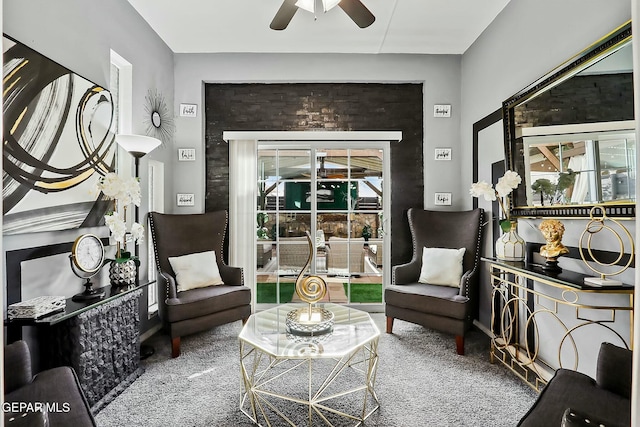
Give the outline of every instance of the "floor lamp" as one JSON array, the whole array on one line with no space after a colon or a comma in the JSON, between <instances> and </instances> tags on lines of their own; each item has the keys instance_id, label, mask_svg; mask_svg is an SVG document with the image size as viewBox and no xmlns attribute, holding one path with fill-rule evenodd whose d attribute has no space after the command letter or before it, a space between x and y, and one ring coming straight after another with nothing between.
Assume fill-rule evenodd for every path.
<instances>
[{"instance_id":1,"label":"floor lamp","mask_svg":"<svg viewBox=\"0 0 640 427\"><path fill-rule=\"evenodd\" d=\"M134 176L138 178L139 172L139 167L140 159L153 150L158 147L161 143L159 139L147 136L140 135L120 134L116 136L116 142L120 146L134 157L135 169ZM142 344L140 348L140 356L143 360L154 354L155 350L152 346ZM134 221L139 223L139 206L134 206ZM139 257L139 250L137 244L134 247L134 255ZM136 285L139 285L139 273L136 269Z\"/></svg>"}]
</instances>

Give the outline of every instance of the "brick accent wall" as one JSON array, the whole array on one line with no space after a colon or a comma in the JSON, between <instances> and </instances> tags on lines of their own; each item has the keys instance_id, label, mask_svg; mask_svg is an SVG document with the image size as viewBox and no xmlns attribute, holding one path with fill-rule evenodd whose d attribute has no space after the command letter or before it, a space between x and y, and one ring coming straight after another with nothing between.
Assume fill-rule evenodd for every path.
<instances>
[{"instance_id":1,"label":"brick accent wall","mask_svg":"<svg viewBox=\"0 0 640 427\"><path fill-rule=\"evenodd\" d=\"M423 207L424 180L423 160L423 84L333 83L294 83L290 84L205 84L206 211L228 209L229 191L229 153L227 143L222 140L222 131L300 131L313 130L358 131L402 131L404 140L391 144L392 210L391 215L392 243L392 265L408 261L412 254L412 244L406 218L406 211L411 207Z\"/></svg>"}]
</instances>

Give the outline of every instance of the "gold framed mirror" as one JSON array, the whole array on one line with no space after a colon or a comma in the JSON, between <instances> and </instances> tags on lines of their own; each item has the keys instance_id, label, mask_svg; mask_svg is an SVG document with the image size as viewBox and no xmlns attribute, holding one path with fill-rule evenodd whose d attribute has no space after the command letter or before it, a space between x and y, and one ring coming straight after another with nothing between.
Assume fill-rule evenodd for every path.
<instances>
[{"instance_id":1,"label":"gold framed mirror","mask_svg":"<svg viewBox=\"0 0 640 427\"><path fill-rule=\"evenodd\" d=\"M627 22L503 102L502 108L505 140L505 153L508 168L519 173L524 182L511 196L511 212L513 216L548 217L588 217L591 207L596 204L606 206L608 216L635 217L635 137L631 22Z\"/></svg>"}]
</instances>

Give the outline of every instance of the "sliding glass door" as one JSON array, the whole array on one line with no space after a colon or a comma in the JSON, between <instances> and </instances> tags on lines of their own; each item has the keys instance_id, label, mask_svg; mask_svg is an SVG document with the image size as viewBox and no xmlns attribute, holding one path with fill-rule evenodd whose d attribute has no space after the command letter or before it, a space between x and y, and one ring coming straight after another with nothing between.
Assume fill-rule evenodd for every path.
<instances>
[{"instance_id":1,"label":"sliding glass door","mask_svg":"<svg viewBox=\"0 0 640 427\"><path fill-rule=\"evenodd\" d=\"M385 254L385 225L390 203L385 177L388 173L388 142L326 142L295 144L259 143L257 155L256 268L256 303L261 304L279 304L297 300L294 284L300 271L321 276L327 281L328 289L327 301L354 304L380 304L386 275Z\"/></svg>"}]
</instances>

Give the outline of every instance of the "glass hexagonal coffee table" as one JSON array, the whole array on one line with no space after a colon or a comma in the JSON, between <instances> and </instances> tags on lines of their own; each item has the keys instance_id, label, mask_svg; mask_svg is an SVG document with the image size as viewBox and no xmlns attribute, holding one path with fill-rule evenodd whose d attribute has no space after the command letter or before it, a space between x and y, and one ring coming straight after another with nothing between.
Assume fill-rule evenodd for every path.
<instances>
[{"instance_id":1,"label":"glass hexagonal coffee table","mask_svg":"<svg viewBox=\"0 0 640 427\"><path fill-rule=\"evenodd\" d=\"M311 425L359 425L380 407L374 388L378 362L377 348L380 332L368 313L337 304L326 303L317 305L334 313L334 325L330 332L314 336L292 334L286 329L285 321L289 312L306 306L306 304L287 304L251 315L239 335L241 371L241 389L240 410L259 426L266 426L287 424L292 426Z\"/></svg>"}]
</instances>

